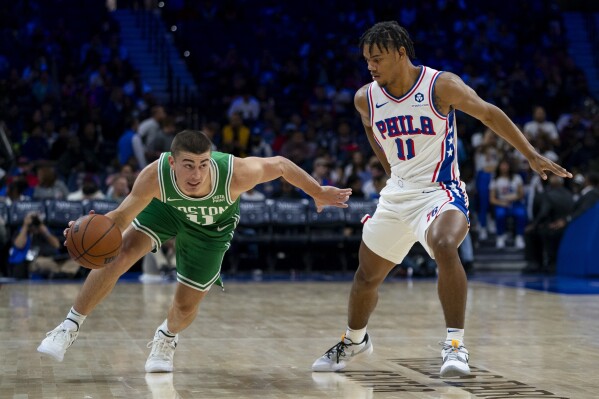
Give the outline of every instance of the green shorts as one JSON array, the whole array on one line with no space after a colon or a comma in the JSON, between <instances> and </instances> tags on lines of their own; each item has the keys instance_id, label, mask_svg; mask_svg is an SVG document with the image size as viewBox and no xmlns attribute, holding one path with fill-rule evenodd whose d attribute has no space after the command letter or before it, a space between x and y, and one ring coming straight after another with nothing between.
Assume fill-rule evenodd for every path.
<instances>
[{"instance_id":1,"label":"green shorts","mask_svg":"<svg viewBox=\"0 0 599 399\"><path fill-rule=\"evenodd\" d=\"M224 255L230 245L230 236L224 236L215 238L213 233L206 230L199 225L188 220L184 213L154 198L151 203L142 211L132 223L132 227L138 231L147 234L154 243L152 252L156 252L164 242L176 236L176 262L177 278L180 283L201 291L206 291L215 283L222 287L222 282L220 278L220 271Z\"/></svg>"}]
</instances>

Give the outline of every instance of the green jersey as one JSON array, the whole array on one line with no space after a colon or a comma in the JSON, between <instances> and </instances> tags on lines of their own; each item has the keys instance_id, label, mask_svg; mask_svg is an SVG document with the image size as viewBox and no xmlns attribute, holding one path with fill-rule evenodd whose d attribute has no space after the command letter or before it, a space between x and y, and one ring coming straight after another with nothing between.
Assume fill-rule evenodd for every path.
<instances>
[{"instance_id":1,"label":"green jersey","mask_svg":"<svg viewBox=\"0 0 599 399\"><path fill-rule=\"evenodd\" d=\"M180 190L176 183L175 173L170 166L168 159L170 152L161 154L158 164L158 177L162 202L169 205L183 213L188 220L200 227L206 236L220 241L224 238L228 240L232 238L233 232L239 220L239 199L232 201L230 194L230 186L232 178L234 157L232 155L213 151L210 160L210 170L212 181L211 191L205 196L201 198L189 197Z\"/></svg>"}]
</instances>

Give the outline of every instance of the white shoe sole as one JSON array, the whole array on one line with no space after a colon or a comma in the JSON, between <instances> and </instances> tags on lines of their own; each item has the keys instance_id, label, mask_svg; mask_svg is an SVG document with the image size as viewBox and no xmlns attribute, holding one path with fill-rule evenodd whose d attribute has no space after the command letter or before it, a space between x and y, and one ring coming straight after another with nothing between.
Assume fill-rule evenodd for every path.
<instances>
[{"instance_id":1,"label":"white shoe sole","mask_svg":"<svg viewBox=\"0 0 599 399\"><path fill-rule=\"evenodd\" d=\"M64 358L64 353L60 355L55 352L51 351L51 350L40 345L37 349L38 352L47 356L58 362L62 362Z\"/></svg>"},{"instance_id":2,"label":"white shoe sole","mask_svg":"<svg viewBox=\"0 0 599 399\"><path fill-rule=\"evenodd\" d=\"M173 367L172 365L168 366L162 365L149 365L151 366L146 365L145 368L146 373L172 373L173 371Z\"/></svg>"},{"instance_id":3,"label":"white shoe sole","mask_svg":"<svg viewBox=\"0 0 599 399\"><path fill-rule=\"evenodd\" d=\"M454 377L466 376L470 375L470 368L466 365L453 365L451 364L441 368L440 375L441 378Z\"/></svg>"}]
</instances>

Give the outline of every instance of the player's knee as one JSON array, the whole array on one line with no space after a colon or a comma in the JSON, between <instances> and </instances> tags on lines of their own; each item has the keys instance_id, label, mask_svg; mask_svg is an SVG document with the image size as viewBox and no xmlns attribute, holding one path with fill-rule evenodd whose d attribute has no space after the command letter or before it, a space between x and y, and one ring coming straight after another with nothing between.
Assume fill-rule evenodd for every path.
<instances>
[{"instance_id":1,"label":"player's knee","mask_svg":"<svg viewBox=\"0 0 599 399\"><path fill-rule=\"evenodd\" d=\"M188 301L176 301L172 304L175 309L181 316L186 317L197 313L199 303L192 302Z\"/></svg>"},{"instance_id":2,"label":"player's knee","mask_svg":"<svg viewBox=\"0 0 599 399\"><path fill-rule=\"evenodd\" d=\"M449 236L444 236L440 237L433 237L430 244L431 248L435 254L435 258L438 259L449 255L456 252L459 245L455 237Z\"/></svg>"},{"instance_id":3,"label":"player's knee","mask_svg":"<svg viewBox=\"0 0 599 399\"><path fill-rule=\"evenodd\" d=\"M378 287L381 283L384 278L373 273L367 271L363 268L359 267L354 276L354 285L365 289Z\"/></svg>"}]
</instances>

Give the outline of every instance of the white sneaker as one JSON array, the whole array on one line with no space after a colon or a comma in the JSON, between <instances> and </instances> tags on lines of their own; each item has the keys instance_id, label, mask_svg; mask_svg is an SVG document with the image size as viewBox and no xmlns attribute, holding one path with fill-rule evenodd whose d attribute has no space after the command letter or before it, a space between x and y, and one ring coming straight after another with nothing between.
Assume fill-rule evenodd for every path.
<instances>
[{"instance_id":1,"label":"white sneaker","mask_svg":"<svg viewBox=\"0 0 599 399\"><path fill-rule=\"evenodd\" d=\"M348 362L364 356L369 355L373 352L373 346L368 334L366 334L362 342L358 343L354 343L343 335L341 341L330 349L321 357L314 362L312 366L312 371L323 372L339 371L346 367Z\"/></svg>"},{"instance_id":2,"label":"white sneaker","mask_svg":"<svg viewBox=\"0 0 599 399\"><path fill-rule=\"evenodd\" d=\"M48 355L58 362L62 362L66 351L73 343L76 339L78 335L78 331L69 330L62 323L51 331L46 334L46 337L37 348L38 352Z\"/></svg>"},{"instance_id":3,"label":"white sneaker","mask_svg":"<svg viewBox=\"0 0 599 399\"><path fill-rule=\"evenodd\" d=\"M178 340L178 334L173 338L167 337L162 330L157 329L153 340L148 343L147 347L152 349L145 365L145 370L147 373L166 372L173 372L173 359Z\"/></svg>"},{"instance_id":4,"label":"white sneaker","mask_svg":"<svg viewBox=\"0 0 599 399\"><path fill-rule=\"evenodd\" d=\"M500 249L505 248L505 242L506 238L505 235L498 235L496 239L496 248Z\"/></svg>"},{"instance_id":5,"label":"white sneaker","mask_svg":"<svg viewBox=\"0 0 599 399\"><path fill-rule=\"evenodd\" d=\"M442 343L443 347L441 353L443 360L443 364L440 370L440 376L443 378L448 377L465 376L470 375L470 369L468 364L469 354L467 350L459 341L454 339L450 342L446 341Z\"/></svg>"},{"instance_id":6,"label":"white sneaker","mask_svg":"<svg viewBox=\"0 0 599 399\"><path fill-rule=\"evenodd\" d=\"M524 249L525 247L525 243L524 239L522 235L517 235L515 238L515 247L519 249Z\"/></svg>"}]
</instances>

